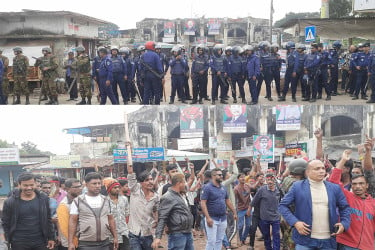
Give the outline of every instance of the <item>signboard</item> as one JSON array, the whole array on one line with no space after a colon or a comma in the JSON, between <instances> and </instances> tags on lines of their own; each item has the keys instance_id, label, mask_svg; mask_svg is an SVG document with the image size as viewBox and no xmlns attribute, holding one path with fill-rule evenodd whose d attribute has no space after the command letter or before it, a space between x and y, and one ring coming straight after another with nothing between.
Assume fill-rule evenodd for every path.
<instances>
[{"instance_id":1,"label":"signboard","mask_svg":"<svg viewBox=\"0 0 375 250\"><path fill-rule=\"evenodd\" d=\"M209 137L209 148L213 148L213 149L217 148L217 144L218 146L217 141L217 137Z\"/></svg>"},{"instance_id":2,"label":"signboard","mask_svg":"<svg viewBox=\"0 0 375 250\"><path fill-rule=\"evenodd\" d=\"M305 28L305 42L312 42L316 40L316 26L309 26Z\"/></svg>"},{"instance_id":3,"label":"signboard","mask_svg":"<svg viewBox=\"0 0 375 250\"><path fill-rule=\"evenodd\" d=\"M375 1L371 0L355 0L354 3L354 11L362 11L371 10L375 10Z\"/></svg>"},{"instance_id":4,"label":"signboard","mask_svg":"<svg viewBox=\"0 0 375 250\"><path fill-rule=\"evenodd\" d=\"M165 38L169 37L173 37L174 39L175 33L175 23L173 22L165 22L164 25L164 36Z\"/></svg>"},{"instance_id":5,"label":"signboard","mask_svg":"<svg viewBox=\"0 0 375 250\"><path fill-rule=\"evenodd\" d=\"M254 152L254 156L261 155L261 159L260 160L264 162L274 162L274 136L272 135L255 135L253 136L254 144L253 148Z\"/></svg>"},{"instance_id":6,"label":"signboard","mask_svg":"<svg viewBox=\"0 0 375 250\"><path fill-rule=\"evenodd\" d=\"M302 151L307 152L307 143L296 143L294 144L286 144L285 147L285 155L288 156L294 156L299 154L301 150Z\"/></svg>"},{"instance_id":7,"label":"signboard","mask_svg":"<svg viewBox=\"0 0 375 250\"><path fill-rule=\"evenodd\" d=\"M202 106L180 106L180 138L194 138L203 137L204 131L204 127L203 118L204 118Z\"/></svg>"},{"instance_id":8,"label":"signboard","mask_svg":"<svg viewBox=\"0 0 375 250\"><path fill-rule=\"evenodd\" d=\"M19 149L17 148L0 148L0 165L18 165L20 160L19 153Z\"/></svg>"},{"instance_id":9,"label":"signboard","mask_svg":"<svg viewBox=\"0 0 375 250\"><path fill-rule=\"evenodd\" d=\"M160 161L164 161L164 156L165 158L164 152L164 148L134 148L132 154L133 162L141 162ZM127 150L125 149L114 149L113 152L114 162L117 163L126 163L128 155L127 154Z\"/></svg>"},{"instance_id":10,"label":"signboard","mask_svg":"<svg viewBox=\"0 0 375 250\"><path fill-rule=\"evenodd\" d=\"M203 139L201 138L195 138L191 139L178 139L178 150L182 150L197 149L203 149Z\"/></svg>"},{"instance_id":11,"label":"signboard","mask_svg":"<svg viewBox=\"0 0 375 250\"><path fill-rule=\"evenodd\" d=\"M300 130L301 124L301 110L299 105L276 105L276 130L279 131L296 130Z\"/></svg>"},{"instance_id":12,"label":"signboard","mask_svg":"<svg viewBox=\"0 0 375 250\"><path fill-rule=\"evenodd\" d=\"M50 165L54 167L55 168L81 168L81 159L80 155L57 155L53 156L50 156Z\"/></svg>"},{"instance_id":13,"label":"signboard","mask_svg":"<svg viewBox=\"0 0 375 250\"><path fill-rule=\"evenodd\" d=\"M253 156L253 151L251 150L236 150L235 153L235 157L238 158L245 158Z\"/></svg>"},{"instance_id":14,"label":"signboard","mask_svg":"<svg viewBox=\"0 0 375 250\"><path fill-rule=\"evenodd\" d=\"M275 137L275 143L274 147L277 148L284 148L285 146L285 138L283 137Z\"/></svg>"},{"instance_id":15,"label":"signboard","mask_svg":"<svg viewBox=\"0 0 375 250\"><path fill-rule=\"evenodd\" d=\"M184 35L192 35L194 36L196 31L195 22L196 21L190 20L186 22L184 26Z\"/></svg>"},{"instance_id":16,"label":"signboard","mask_svg":"<svg viewBox=\"0 0 375 250\"><path fill-rule=\"evenodd\" d=\"M223 124L223 133L246 133L247 129L247 118L246 105L225 105L224 107Z\"/></svg>"},{"instance_id":17,"label":"signboard","mask_svg":"<svg viewBox=\"0 0 375 250\"><path fill-rule=\"evenodd\" d=\"M208 35L219 35L220 33L221 23L220 19L209 19L208 22L207 27L208 25Z\"/></svg>"}]
</instances>

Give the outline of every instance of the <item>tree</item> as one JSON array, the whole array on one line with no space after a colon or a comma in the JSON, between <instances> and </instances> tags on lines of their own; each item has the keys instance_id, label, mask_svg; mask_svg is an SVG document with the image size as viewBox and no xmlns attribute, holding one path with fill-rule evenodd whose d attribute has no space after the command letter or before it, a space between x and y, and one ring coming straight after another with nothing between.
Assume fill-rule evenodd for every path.
<instances>
[{"instance_id":1,"label":"tree","mask_svg":"<svg viewBox=\"0 0 375 250\"><path fill-rule=\"evenodd\" d=\"M21 147L20 152L21 155L36 155L40 154L45 155L52 155L54 154L48 151L42 151L39 149L38 149L36 144L32 142L28 141L26 142L21 143Z\"/></svg>"},{"instance_id":2,"label":"tree","mask_svg":"<svg viewBox=\"0 0 375 250\"><path fill-rule=\"evenodd\" d=\"M8 148L12 146L5 140L1 140L0 138L0 148Z\"/></svg>"},{"instance_id":3,"label":"tree","mask_svg":"<svg viewBox=\"0 0 375 250\"><path fill-rule=\"evenodd\" d=\"M329 0L329 17L332 18L341 18L350 16L350 14L352 10L352 4L350 0Z\"/></svg>"},{"instance_id":4,"label":"tree","mask_svg":"<svg viewBox=\"0 0 375 250\"><path fill-rule=\"evenodd\" d=\"M285 17L275 22L274 26L276 27L274 28L278 28L286 23L290 20L296 19L311 18L318 18L320 17L320 13L318 12L308 12L298 13L290 12L286 14Z\"/></svg>"}]
</instances>

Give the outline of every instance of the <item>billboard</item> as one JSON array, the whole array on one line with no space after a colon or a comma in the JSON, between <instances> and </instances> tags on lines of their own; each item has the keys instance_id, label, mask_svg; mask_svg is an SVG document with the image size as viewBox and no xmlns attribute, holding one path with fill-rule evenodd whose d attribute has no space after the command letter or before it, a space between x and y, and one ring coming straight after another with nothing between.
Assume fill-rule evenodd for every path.
<instances>
[{"instance_id":1,"label":"billboard","mask_svg":"<svg viewBox=\"0 0 375 250\"><path fill-rule=\"evenodd\" d=\"M19 153L19 149L17 148L0 148L0 165L18 165L20 160Z\"/></svg>"},{"instance_id":2,"label":"billboard","mask_svg":"<svg viewBox=\"0 0 375 250\"><path fill-rule=\"evenodd\" d=\"M246 105L225 105L224 107L223 122L223 133L246 133L247 129L247 118Z\"/></svg>"},{"instance_id":3,"label":"billboard","mask_svg":"<svg viewBox=\"0 0 375 250\"><path fill-rule=\"evenodd\" d=\"M169 37L173 37L174 39L175 33L175 23L173 22L165 22L164 25L164 36L165 38Z\"/></svg>"},{"instance_id":4,"label":"billboard","mask_svg":"<svg viewBox=\"0 0 375 250\"><path fill-rule=\"evenodd\" d=\"M301 109L299 105L276 105L276 130L279 131L296 130L300 130L301 124Z\"/></svg>"},{"instance_id":5,"label":"billboard","mask_svg":"<svg viewBox=\"0 0 375 250\"><path fill-rule=\"evenodd\" d=\"M178 150L182 150L197 149L203 149L203 139L201 138L194 138L190 139L178 139Z\"/></svg>"},{"instance_id":6,"label":"billboard","mask_svg":"<svg viewBox=\"0 0 375 250\"><path fill-rule=\"evenodd\" d=\"M81 160L80 155L57 155L53 156L50 156L50 165L51 165L56 168L81 168Z\"/></svg>"},{"instance_id":7,"label":"billboard","mask_svg":"<svg viewBox=\"0 0 375 250\"><path fill-rule=\"evenodd\" d=\"M254 152L254 156L261 155L260 161L265 162L274 162L274 136L272 135L255 135L253 136L254 144L253 148Z\"/></svg>"},{"instance_id":8,"label":"billboard","mask_svg":"<svg viewBox=\"0 0 375 250\"><path fill-rule=\"evenodd\" d=\"M191 20L187 21L184 25L184 35L193 35L194 37L196 30L196 26L195 21Z\"/></svg>"},{"instance_id":9,"label":"billboard","mask_svg":"<svg viewBox=\"0 0 375 250\"><path fill-rule=\"evenodd\" d=\"M371 10L375 10L375 1L373 0L355 0L354 3L354 11L362 11Z\"/></svg>"},{"instance_id":10,"label":"billboard","mask_svg":"<svg viewBox=\"0 0 375 250\"><path fill-rule=\"evenodd\" d=\"M133 152L133 162L143 162L160 161L164 161L164 148L159 147L157 148L134 148L132 154ZM114 162L117 163L126 163L128 155L127 154L127 149L114 149L113 152Z\"/></svg>"},{"instance_id":11,"label":"billboard","mask_svg":"<svg viewBox=\"0 0 375 250\"><path fill-rule=\"evenodd\" d=\"M204 117L203 110L202 106L181 106L180 109L180 138L196 138L203 137L204 133L204 124L203 119Z\"/></svg>"},{"instance_id":12,"label":"billboard","mask_svg":"<svg viewBox=\"0 0 375 250\"><path fill-rule=\"evenodd\" d=\"M285 147L285 155L288 156L295 156L299 155L301 151L307 152L307 143L297 143L293 144L286 144Z\"/></svg>"},{"instance_id":13,"label":"billboard","mask_svg":"<svg viewBox=\"0 0 375 250\"><path fill-rule=\"evenodd\" d=\"M209 19L207 26L208 26L208 35L219 35L220 33L221 24L221 20L219 19Z\"/></svg>"}]
</instances>

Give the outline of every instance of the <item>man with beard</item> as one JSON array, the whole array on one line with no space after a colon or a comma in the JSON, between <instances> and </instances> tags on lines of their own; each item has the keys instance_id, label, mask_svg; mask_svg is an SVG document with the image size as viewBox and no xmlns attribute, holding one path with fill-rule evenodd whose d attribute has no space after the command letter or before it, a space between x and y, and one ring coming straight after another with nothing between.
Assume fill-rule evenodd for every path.
<instances>
[{"instance_id":1,"label":"man with beard","mask_svg":"<svg viewBox=\"0 0 375 250\"><path fill-rule=\"evenodd\" d=\"M227 192L221 183L223 182L223 174L221 169L217 168L211 171L212 177L211 182L204 186L201 196L201 203L202 211L205 216L205 223L207 238L206 250L220 250L222 245L227 225L226 210L227 205L233 213L234 220L237 220L237 213L233 205L230 200Z\"/></svg>"},{"instance_id":2,"label":"man with beard","mask_svg":"<svg viewBox=\"0 0 375 250\"><path fill-rule=\"evenodd\" d=\"M16 250L39 250L54 249L54 235L49 205L49 198L35 189L35 176L30 173L23 173L18 177L19 189L14 192L11 197L6 200L4 204L3 211L2 224L4 228L6 241L10 243L11 249Z\"/></svg>"},{"instance_id":3,"label":"man with beard","mask_svg":"<svg viewBox=\"0 0 375 250\"><path fill-rule=\"evenodd\" d=\"M172 185L166 194L161 198L159 211L158 212L158 222L156 230L156 235L152 247L157 248L160 244L165 225L168 227L168 248L172 250L179 250L181 249L190 250L194 249L192 232L191 232L193 224L193 216L188 205L186 198L186 183L184 174L178 173L172 176Z\"/></svg>"}]
</instances>

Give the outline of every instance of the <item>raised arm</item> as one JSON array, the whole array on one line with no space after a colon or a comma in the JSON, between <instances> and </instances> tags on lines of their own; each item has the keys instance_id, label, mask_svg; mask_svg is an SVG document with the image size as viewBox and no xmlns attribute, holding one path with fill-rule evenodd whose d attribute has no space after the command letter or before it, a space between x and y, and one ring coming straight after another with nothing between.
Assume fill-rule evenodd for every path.
<instances>
[{"instance_id":1,"label":"raised arm","mask_svg":"<svg viewBox=\"0 0 375 250\"><path fill-rule=\"evenodd\" d=\"M371 171L373 171L372 158L371 153L374 146L374 144L375 138L372 139L370 138L366 135L366 141L364 144L365 152L363 160L363 166L364 170Z\"/></svg>"},{"instance_id":2,"label":"raised arm","mask_svg":"<svg viewBox=\"0 0 375 250\"><path fill-rule=\"evenodd\" d=\"M321 160L323 160L324 155L323 154L323 146L322 144L323 132L319 127L314 133L315 136L317 140L316 155L316 159Z\"/></svg>"}]
</instances>

